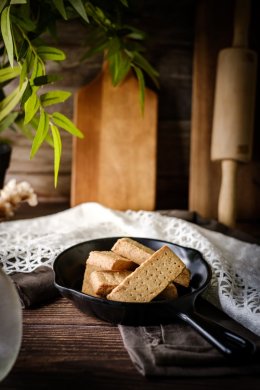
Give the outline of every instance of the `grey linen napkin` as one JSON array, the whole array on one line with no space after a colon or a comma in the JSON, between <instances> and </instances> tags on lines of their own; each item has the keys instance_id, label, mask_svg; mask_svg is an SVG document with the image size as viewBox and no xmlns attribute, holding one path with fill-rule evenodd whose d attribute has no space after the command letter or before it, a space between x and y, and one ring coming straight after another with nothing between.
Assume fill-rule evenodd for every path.
<instances>
[{"instance_id":1,"label":"grey linen napkin","mask_svg":"<svg viewBox=\"0 0 260 390\"><path fill-rule=\"evenodd\" d=\"M53 270L49 267L45 266L40 266L33 271L29 273L21 273L23 272L14 273L10 276L13 282L17 289L21 302L23 308L27 308L35 306L46 303L50 301L59 296L59 291L55 288L54 283L54 274Z\"/></svg>"},{"instance_id":2,"label":"grey linen napkin","mask_svg":"<svg viewBox=\"0 0 260 390\"><path fill-rule=\"evenodd\" d=\"M201 376L222 376L236 374L242 375L255 374L260 374L260 338L255 335L234 321L222 312L201 298L197 298L201 309L200 313L219 323L223 326L234 331L238 334L247 338L255 343L257 347L257 354L249 361L233 362L228 361L217 349L207 342L204 338L188 325L175 318L171 324L147 327L135 327L118 325L123 341L124 345L132 361L136 368L142 375L149 376L192 376L196 377Z\"/></svg>"}]
</instances>

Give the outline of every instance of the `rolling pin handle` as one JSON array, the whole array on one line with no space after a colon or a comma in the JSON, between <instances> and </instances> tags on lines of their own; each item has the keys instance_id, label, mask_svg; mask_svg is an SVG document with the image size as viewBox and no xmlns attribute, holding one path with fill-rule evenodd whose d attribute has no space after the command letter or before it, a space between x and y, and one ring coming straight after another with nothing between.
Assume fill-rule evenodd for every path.
<instances>
[{"instance_id":1,"label":"rolling pin handle","mask_svg":"<svg viewBox=\"0 0 260 390\"><path fill-rule=\"evenodd\" d=\"M235 224L236 214L236 200L237 178L237 172L238 162L234 160L224 160L221 162L222 168L222 178L218 206L218 221L232 228Z\"/></svg>"}]
</instances>

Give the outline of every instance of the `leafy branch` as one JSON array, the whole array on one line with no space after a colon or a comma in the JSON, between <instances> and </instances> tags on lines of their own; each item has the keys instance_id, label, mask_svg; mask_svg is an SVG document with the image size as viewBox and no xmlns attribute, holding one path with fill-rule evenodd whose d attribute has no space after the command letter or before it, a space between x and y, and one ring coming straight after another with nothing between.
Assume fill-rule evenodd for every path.
<instances>
[{"instance_id":1,"label":"leafy branch","mask_svg":"<svg viewBox=\"0 0 260 390\"><path fill-rule=\"evenodd\" d=\"M94 5L93 2L87 1L85 5L87 12L91 21L91 32L86 43L90 47L82 58L86 59L96 54L104 52L109 68L113 85L116 86L122 82L132 68L136 74L139 84L139 94L142 111L144 110L145 90L145 83L144 72L149 76L157 87L159 87L158 80L158 73L145 58L143 54L145 50L143 43L146 37L145 33L139 29L121 22L116 15L108 17L106 13L99 7ZM120 1L123 5L127 6L126 1Z\"/></svg>"},{"instance_id":2,"label":"leafy branch","mask_svg":"<svg viewBox=\"0 0 260 390\"><path fill-rule=\"evenodd\" d=\"M139 83L140 97L140 103L143 111L145 95L145 83L144 72L157 84L158 73L143 56L145 34L141 31L122 22L123 10L128 7L127 0L116 0L108 2L97 0L92 1L74 0L2 0L0 4L1 24L0 47L0 133L11 126L18 127L28 137L33 141L29 158L33 158L43 143L47 142L54 150L54 183L57 187L57 183L62 149L60 130L68 132L74 136L82 138L83 135L68 118L59 112L49 113L48 108L56 104L65 102L70 96L70 92L55 89L45 93L44 87L54 83L61 78L55 74L47 74L46 68L49 61L64 61L67 57L61 49L47 45L41 38L46 31L56 31L56 21L62 19L66 21L78 18L88 27L89 39L86 43L88 48L82 60L99 53L104 53L109 66L112 84L117 85L121 83L131 69L135 72ZM4 87L12 81L14 86L13 90L5 97Z\"/></svg>"}]
</instances>

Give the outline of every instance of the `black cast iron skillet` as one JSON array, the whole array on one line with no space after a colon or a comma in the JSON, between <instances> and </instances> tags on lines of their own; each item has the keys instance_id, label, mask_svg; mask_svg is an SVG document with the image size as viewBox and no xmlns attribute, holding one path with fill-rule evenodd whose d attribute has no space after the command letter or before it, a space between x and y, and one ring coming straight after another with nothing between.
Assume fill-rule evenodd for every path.
<instances>
[{"instance_id":1,"label":"black cast iron skillet","mask_svg":"<svg viewBox=\"0 0 260 390\"><path fill-rule=\"evenodd\" d=\"M117 324L132 325L150 325L170 323L177 317L189 324L195 329L228 358L234 359L247 358L255 353L255 346L252 342L213 322L197 313L194 306L197 296L203 292L208 285L211 279L211 269L200 253L193 249L187 248L165 241L154 239L131 237L135 240L155 250L159 249L162 245L166 245L178 255L184 262L191 272L191 277L190 288L179 290L179 297L174 300L153 301L148 303L137 303L117 302L91 296L81 292L81 288L85 269L86 259L90 251L97 250L110 250L119 237L112 237L92 240L81 243L66 250L57 257L54 263L55 280L55 284L63 296L71 299L78 308L83 312L94 315L103 320Z\"/></svg>"}]
</instances>

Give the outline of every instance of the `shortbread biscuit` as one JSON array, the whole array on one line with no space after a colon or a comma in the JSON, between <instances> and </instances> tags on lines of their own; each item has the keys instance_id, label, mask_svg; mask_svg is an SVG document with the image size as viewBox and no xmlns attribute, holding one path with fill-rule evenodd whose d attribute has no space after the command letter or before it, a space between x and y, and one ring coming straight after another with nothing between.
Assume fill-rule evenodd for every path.
<instances>
[{"instance_id":1,"label":"shortbread biscuit","mask_svg":"<svg viewBox=\"0 0 260 390\"><path fill-rule=\"evenodd\" d=\"M176 299L178 296L178 292L176 286L175 287L174 283L170 283L156 298L161 299L168 299L166 300Z\"/></svg>"},{"instance_id":2,"label":"shortbread biscuit","mask_svg":"<svg viewBox=\"0 0 260 390\"><path fill-rule=\"evenodd\" d=\"M132 239L128 238L121 238L116 242L112 248L112 252L113 251L117 253L126 258L130 259L140 265L152 255L155 251L148 247ZM189 287L190 277L190 272L186 267L181 274L175 279L175 282L185 287Z\"/></svg>"},{"instance_id":3,"label":"shortbread biscuit","mask_svg":"<svg viewBox=\"0 0 260 390\"><path fill-rule=\"evenodd\" d=\"M124 238L118 239L112 248L112 251L126 258L130 259L136 263L140 265L141 264L151 256L154 252L151 248L149 248L142 244L130 238L125 237L127 238Z\"/></svg>"},{"instance_id":4,"label":"shortbread biscuit","mask_svg":"<svg viewBox=\"0 0 260 390\"><path fill-rule=\"evenodd\" d=\"M131 272L132 271L95 271L90 274L90 282L92 286L94 293L100 296L104 297L108 294L126 278Z\"/></svg>"},{"instance_id":5,"label":"shortbread biscuit","mask_svg":"<svg viewBox=\"0 0 260 390\"><path fill-rule=\"evenodd\" d=\"M123 238L118 240L117 241L111 250L115 252L126 258L130 259L140 265L152 255L155 251L132 239L128 238ZM186 267L179 276L175 280L176 283L185 287L189 287L190 277L190 272Z\"/></svg>"},{"instance_id":6,"label":"shortbread biscuit","mask_svg":"<svg viewBox=\"0 0 260 390\"><path fill-rule=\"evenodd\" d=\"M85 269L83 281L82 286L82 292L86 294L94 296L98 296L94 291L90 282L90 274L95 271L98 270L100 270L100 268L94 265L93 265L86 263L86 267Z\"/></svg>"},{"instance_id":7,"label":"shortbread biscuit","mask_svg":"<svg viewBox=\"0 0 260 390\"><path fill-rule=\"evenodd\" d=\"M188 287L190 282L190 274L191 274L189 269L185 267L181 274L177 276L177 278L173 281L176 283L185 287Z\"/></svg>"},{"instance_id":8,"label":"shortbread biscuit","mask_svg":"<svg viewBox=\"0 0 260 390\"><path fill-rule=\"evenodd\" d=\"M87 260L87 263L98 267L103 270L123 271L124 270L133 270L136 266L136 264L132 261L123 257L118 254L111 251L91 251Z\"/></svg>"},{"instance_id":9,"label":"shortbread biscuit","mask_svg":"<svg viewBox=\"0 0 260 390\"><path fill-rule=\"evenodd\" d=\"M180 258L165 245L158 250L137 268L118 285L111 293L107 295L107 298L111 300L129 302L149 302L168 286L167 285L179 275L185 267L185 265Z\"/></svg>"}]
</instances>

